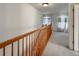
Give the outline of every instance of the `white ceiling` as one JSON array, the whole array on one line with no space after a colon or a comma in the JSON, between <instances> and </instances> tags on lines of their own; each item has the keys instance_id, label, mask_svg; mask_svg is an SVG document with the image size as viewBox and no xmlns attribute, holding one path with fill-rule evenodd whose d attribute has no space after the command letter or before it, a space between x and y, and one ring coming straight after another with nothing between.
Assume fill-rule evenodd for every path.
<instances>
[{"instance_id":1,"label":"white ceiling","mask_svg":"<svg viewBox=\"0 0 79 59\"><path fill-rule=\"evenodd\" d=\"M33 3L29 4L31 5L41 12L41 13L46 14L67 14L68 12L68 4L66 3L51 3L50 6L46 7L44 7L39 3Z\"/></svg>"}]
</instances>

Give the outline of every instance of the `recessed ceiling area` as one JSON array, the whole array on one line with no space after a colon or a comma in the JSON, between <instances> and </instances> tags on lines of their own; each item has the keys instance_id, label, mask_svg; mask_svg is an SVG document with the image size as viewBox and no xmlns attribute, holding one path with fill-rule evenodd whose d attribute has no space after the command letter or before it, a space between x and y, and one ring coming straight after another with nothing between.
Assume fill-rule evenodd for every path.
<instances>
[{"instance_id":1,"label":"recessed ceiling area","mask_svg":"<svg viewBox=\"0 0 79 59\"><path fill-rule=\"evenodd\" d=\"M42 6L42 3L30 3L30 5L31 5L41 12L43 14L67 14L68 12L68 3L49 3L49 6L45 7Z\"/></svg>"}]
</instances>

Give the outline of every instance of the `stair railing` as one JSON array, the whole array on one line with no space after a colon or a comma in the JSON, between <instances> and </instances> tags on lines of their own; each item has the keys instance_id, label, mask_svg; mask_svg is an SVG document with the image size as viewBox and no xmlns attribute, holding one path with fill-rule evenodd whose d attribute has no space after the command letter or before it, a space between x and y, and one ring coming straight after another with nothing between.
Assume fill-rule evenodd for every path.
<instances>
[{"instance_id":1,"label":"stair railing","mask_svg":"<svg viewBox=\"0 0 79 59\"><path fill-rule=\"evenodd\" d=\"M6 41L0 43L0 49L3 49L3 56L6 56L6 47L9 45L11 45L11 56L13 56L15 51L14 52L15 47L14 49L14 43L17 42L17 56L20 56L20 48L21 47L20 44L20 39L22 43L22 53L21 51L22 54L21 55L23 56L27 55L25 56L36 56L41 55L44 49L44 48L46 45L49 39L52 32L51 27L51 25L47 25L49 26L44 26L40 28L35 30L28 33L23 34L10 39Z\"/></svg>"}]
</instances>

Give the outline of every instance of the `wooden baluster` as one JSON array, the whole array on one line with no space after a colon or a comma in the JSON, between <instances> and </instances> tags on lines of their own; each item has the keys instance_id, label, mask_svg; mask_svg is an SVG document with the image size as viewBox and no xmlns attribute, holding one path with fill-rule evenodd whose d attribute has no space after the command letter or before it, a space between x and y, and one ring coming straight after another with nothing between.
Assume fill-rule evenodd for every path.
<instances>
[{"instance_id":1,"label":"wooden baluster","mask_svg":"<svg viewBox=\"0 0 79 59\"><path fill-rule=\"evenodd\" d=\"M31 35L31 56L33 56L33 52L32 54L33 50L33 32Z\"/></svg>"},{"instance_id":2,"label":"wooden baluster","mask_svg":"<svg viewBox=\"0 0 79 59\"><path fill-rule=\"evenodd\" d=\"M31 55L34 56L33 47L34 49L34 32L32 35L32 49L31 47L32 51L31 49Z\"/></svg>"},{"instance_id":3,"label":"wooden baluster","mask_svg":"<svg viewBox=\"0 0 79 59\"><path fill-rule=\"evenodd\" d=\"M28 47L27 36L26 39L26 57L28 54Z\"/></svg>"},{"instance_id":4,"label":"wooden baluster","mask_svg":"<svg viewBox=\"0 0 79 59\"><path fill-rule=\"evenodd\" d=\"M30 56L32 56L32 42L31 37L32 39L32 33L30 36Z\"/></svg>"},{"instance_id":5,"label":"wooden baluster","mask_svg":"<svg viewBox=\"0 0 79 59\"><path fill-rule=\"evenodd\" d=\"M34 48L36 44L36 32L34 32ZM34 49L33 55L35 56L36 55L36 51Z\"/></svg>"},{"instance_id":6,"label":"wooden baluster","mask_svg":"<svg viewBox=\"0 0 79 59\"><path fill-rule=\"evenodd\" d=\"M36 38L35 36L36 36L34 32L34 46L35 48ZM34 53L34 57L36 55L36 51L34 51L33 55Z\"/></svg>"},{"instance_id":7,"label":"wooden baluster","mask_svg":"<svg viewBox=\"0 0 79 59\"><path fill-rule=\"evenodd\" d=\"M3 56L5 56L5 46L3 49Z\"/></svg>"},{"instance_id":8,"label":"wooden baluster","mask_svg":"<svg viewBox=\"0 0 79 59\"><path fill-rule=\"evenodd\" d=\"M24 56L24 37L22 40L22 56Z\"/></svg>"},{"instance_id":9,"label":"wooden baluster","mask_svg":"<svg viewBox=\"0 0 79 59\"><path fill-rule=\"evenodd\" d=\"M33 35L34 39L33 43L35 46L35 32Z\"/></svg>"},{"instance_id":10,"label":"wooden baluster","mask_svg":"<svg viewBox=\"0 0 79 59\"><path fill-rule=\"evenodd\" d=\"M34 35L35 36L35 40L34 45L36 42L36 31Z\"/></svg>"},{"instance_id":11,"label":"wooden baluster","mask_svg":"<svg viewBox=\"0 0 79 59\"><path fill-rule=\"evenodd\" d=\"M34 47L33 39L34 41L33 36L33 32L31 35L31 56L33 56L33 45Z\"/></svg>"},{"instance_id":12,"label":"wooden baluster","mask_svg":"<svg viewBox=\"0 0 79 59\"><path fill-rule=\"evenodd\" d=\"M32 56L32 39L31 41L32 37L32 33L30 36L30 56Z\"/></svg>"},{"instance_id":13,"label":"wooden baluster","mask_svg":"<svg viewBox=\"0 0 79 59\"><path fill-rule=\"evenodd\" d=\"M29 57L30 55L30 34L29 36Z\"/></svg>"},{"instance_id":14,"label":"wooden baluster","mask_svg":"<svg viewBox=\"0 0 79 59\"><path fill-rule=\"evenodd\" d=\"M12 57L13 55L13 43L12 41L11 53Z\"/></svg>"},{"instance_id":15,"label":"wooden baluster","mask_svg":"<svg viewBox=\"0 0 79 59\"><path fill-rule=\"evenodd\" d=\"M19 55L19 39L18 41L18 57Z\"/></svg>"},{"instance_id":16,"label":"wooden baluster","mask_svg":"<svg viewBox=\"0 0 79 59\"><path fill-rule=\"evenodd\" d=\"M35 39L34 37L34 46L36 44L37 36L35 31L34 35ZM34 56L36 56L36 49L34 52Z\"/></svg>"}]
</instances>

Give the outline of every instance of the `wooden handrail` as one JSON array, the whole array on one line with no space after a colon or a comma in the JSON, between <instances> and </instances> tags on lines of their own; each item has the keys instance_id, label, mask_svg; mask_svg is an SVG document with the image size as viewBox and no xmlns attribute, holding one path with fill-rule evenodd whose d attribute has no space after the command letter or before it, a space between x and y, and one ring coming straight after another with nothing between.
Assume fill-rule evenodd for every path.
<instances>
[{"instance_id":1,"label":"wooden handrail","mask_svg":"<svg viewBox=\"0 0 79 59\"><path fill-rule=\"evenodd\" d=\"M46 27L42 27L42 28L37 29L28 33L17 36L6 41L0 43L0 48L2 48L12 43L13 42L20 40L20 39L25 37L37 31L44 29Z\"/></svg>"},{"instance_id":2,"label":"wooden handrail","mask_svg":"<svg viewBox=\"0 0 79 59\"><path fill-rule=\"evenodd\" d=\"M5 47L9 45L12 44L12 47L11 48L12 48L12 53L11 53L13 57L13 43L17 41L18 42L18 55L19 55L19 40L22 39L22 55L24 55L24 37L30 36L28 36L36 32L41 31L46 29L46 31L49 30L50 27L51 27L51 25L48 25L48 26L44 26L40 28L32 31L28 33L26 33L21 35L16 36L17 36L8 40L0 43L0 50L2 47L4 52L3 52L3 55L5 55ZM35 42L36 45L38 43L38 40L37 40L40 35L39 33L36 39L37 40L37 43ZM28 53L27 53L28 50L26 50L26 56ZM34 49L34 46L37 46L35 45L31 48ZM30 42L30 39L29 39L29 42ZM30 53L30 50L29 50L29 53ZM49 34L48 36L50 36ZM26 39L26 41L28 40ZM51 31L51 30L50 30ZM26 44L27 45L27 44ZM30 45L30 44L29 45ZM26 46L27 47L27 46ZM30 47L30 46L29 46ZM30 49L30 48L29 48ZM31 55L31 54L30 55Z\"/></svg>"},{"instance_id":3,"label":"wooden handrail","mask_svg":"<svg viewBox=\"0 0 79 59\"><path fill-rule=\"evenodd\" d=\"M28 35L37 31L38 30L34 30L34 31L24 34L17 36L6 41L0 43L0 48L2 48L12 43L13 42L20 40L22 38L23 38Z\"/></svg>"}]
</instances>

